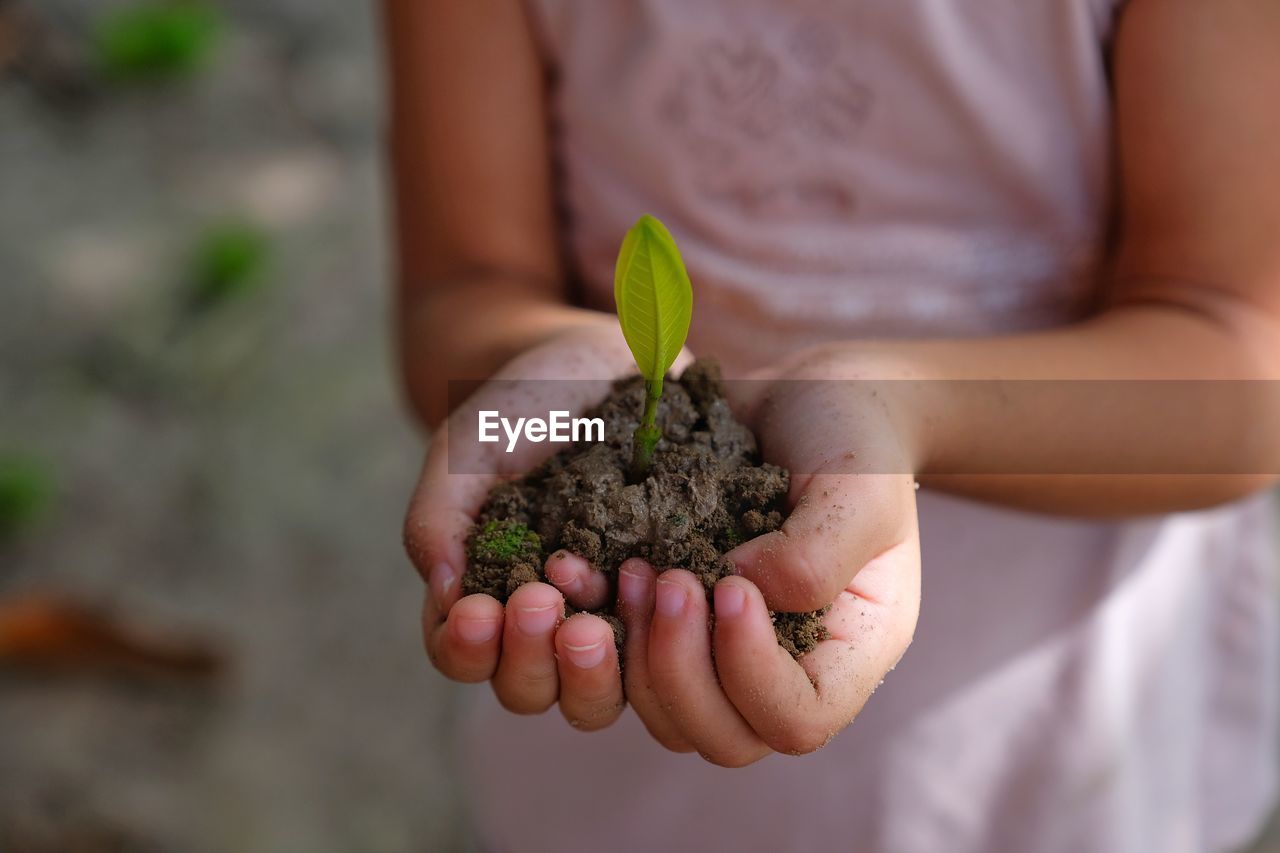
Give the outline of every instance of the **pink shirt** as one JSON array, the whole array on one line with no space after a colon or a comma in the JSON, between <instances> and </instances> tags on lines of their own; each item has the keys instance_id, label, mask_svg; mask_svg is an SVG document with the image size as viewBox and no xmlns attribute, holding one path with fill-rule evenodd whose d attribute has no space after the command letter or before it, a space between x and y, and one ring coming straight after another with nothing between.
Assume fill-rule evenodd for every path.
<instances>
[{"instance_id":1,"label":"pink shirt","mask_svg":"<svg viewBox=\"0 0 1280 853\"><path fill-rule=\"evenodd\" d=\"M677 236L697 287L692 349L744 368L817 341L891 335L968 335L1060 325L1089 309L1107 236L1112 174L1107 53L1117 2L1099 0L528 0L556 78L555 110L572 249L588 303L611 309L611 270L621 234L643 212L660 216ZM1274 789L1276 602L1269 501L1128 523L1081 522L1024 514L925 493L920 498L924 595L916 642L855 723L821 752L803 758L773 757L747 770L727 771L660 750L630 713L609 731L583 736L553 714L533 719L508 716L489 700L468 717L464 743L483 841L497 851L815 850L1061 853L1225 850L1246 841L1266 812Z\"/></svg>"}]
</instances>

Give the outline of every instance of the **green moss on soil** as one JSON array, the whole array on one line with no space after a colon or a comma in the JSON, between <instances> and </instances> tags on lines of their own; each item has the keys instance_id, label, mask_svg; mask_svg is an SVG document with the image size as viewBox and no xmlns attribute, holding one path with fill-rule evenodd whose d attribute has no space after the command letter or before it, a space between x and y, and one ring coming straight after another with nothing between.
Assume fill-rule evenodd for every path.
<instances>
[{"instance_id":1,"label":"green moss on soil","mask_svg":"<svg viewBox=\"0 0 1280 853\"><path fill-rule=\"evenodd\" d=\"M522 523L506 520L493 520L485 524L476 535L473 544L474 553L482 559L491 560L508 560L525 556L536 558L541 554L541 542L539 536Z\"/></svg>"}]
</instances>

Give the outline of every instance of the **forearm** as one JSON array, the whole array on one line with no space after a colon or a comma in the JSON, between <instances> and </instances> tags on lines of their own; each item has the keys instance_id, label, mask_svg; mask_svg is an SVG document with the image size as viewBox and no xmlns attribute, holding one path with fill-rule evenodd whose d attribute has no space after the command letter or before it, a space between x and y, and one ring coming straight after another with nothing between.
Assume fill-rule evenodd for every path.
<instances>
[{"instance_id":1,"label":"forearm","mask_svg":"<svg viewBox=\"0 0 1280 853\"><path fill-rule=\"evenodd\" d=\"M481 3L383 0L389 62L389 148L397 238L398 294L396 320L402 377L408 399L420 420L432 425L447 414L450 380L482 380L531 346L573 326L591 322L599 316L567 305L559 246L547 103L546 69L523 4L509 0Z\"/></svg>"},{"instance_id":2,"label":"forearm","mask_svg":"<svg viewBox=\"0 0 1280 853\"><path fill-rule=\"evenodd\" d=\"M517 355L556 335L578 327L617 323L609 314L577 308L538 293L521 282L499 276L480 276L421 291L403 299L398 314L399 354L404 390L417 417L430 426L445 418L449 409L450 382L478 385ZM455 391L470 389L455 385Z\"/></svg>"},{"instance_id":3,"label":"forearm","mask_svg":"<svg viewBox=\"0 0 1280 853\"><path fill-rule=\"evenodd\" d=\"M1280 343L1261 321L1172 305L1138 304L1115 309L1080 324L1047 332L988 339L851 344L844 348L843 361L858 378L912 380L874 384L889 395L893 416L906 436L909 464L927 487L1037 511L1098 516L1145 514L1199 508L1238 498L1272 483L1280 465L1280 399L1275 382Z\"/></svg>"}]
</instances>

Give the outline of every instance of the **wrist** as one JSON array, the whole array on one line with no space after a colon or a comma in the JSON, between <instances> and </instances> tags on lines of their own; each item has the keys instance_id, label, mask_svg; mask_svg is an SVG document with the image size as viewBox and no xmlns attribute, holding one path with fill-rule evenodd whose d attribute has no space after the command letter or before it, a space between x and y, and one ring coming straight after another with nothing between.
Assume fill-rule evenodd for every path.
<instances>
[{"instance_id":1,"label":"wrist","mask_svg":"<svg viewBox=\"0 0 1280 853\"><path fill-rule=\"evenodd\" d=\"M881 424L893 446L896 459L883 463L884 470L918 476L927 470L934 455L944 420L938 417L940 382L926 378L928 372L908 354L891 343L869 342L846 342L819 346L803 357L808 364L800 376L844 383L848 391L859 399L859 407L875 416Z\"/></svg>"},{"instance_id":2,"label":"wrist","mask_svg":"<svg viewBox=\"0 0 1280 853\"><path fill-rule=\"evenodd\" d=\"M449 382L477 385L525 352L563 336L573 334L603 334L610 324L616 328L616 320L609 315L581 309L498 282L477 281L470 286L426 292L401 306L399 321L399 350L404 386L411 407L424 423L432 426L448 414Z\"/></svg>"},{"instance_id":3,"label":"wrist","mask_svg":"<svg viewBox=\"0 0 1280 853\"><path fill-rule=\"evenodd\" d=\"M465 353L465 362L476 367L467 378L487 379L505 365L527 352L559 340L578 337L587 338L604 337L610 316L561 303L525 298L506 303L485 312L471 323L460 324L452 337L460 342Z\"/></svg>"}]
</instances>

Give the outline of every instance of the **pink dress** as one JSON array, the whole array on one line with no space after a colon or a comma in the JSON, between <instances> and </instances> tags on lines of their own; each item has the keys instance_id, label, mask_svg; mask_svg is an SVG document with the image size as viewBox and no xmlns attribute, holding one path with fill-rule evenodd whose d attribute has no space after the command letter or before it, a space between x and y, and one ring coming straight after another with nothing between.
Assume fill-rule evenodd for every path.
<instances>
[{"instance_id":1,"label":"pink dress","mask_svg":"<svg viewBox=\"0 0 1280 853\"><path fill-rule=\"evenodd\" d=\"M744 368L817 341L891 335L968 335L1060 325L1080 316L1091 302L1106 241L1112 174L1107 63L1115 0L528 0L555 79L555 112L572 251L588 303L610 309L612 267L620 235L643 212L662 217L679 240L697 287L692 349ZM1274 787L1276 603L1269 500L1259 499L1217 510L1121 523L1066 521L922 493L923 603L916 641L856 722L822 751L803 758L774 756L746 770L728 771L656 747L631 713L606 733L575 733L554 712L539 718L510 717L485 696L466 718L462 744L483 845L495 851L893 851L897 853L1173 853L1226 850L1247 841L1269 809Z\"/></svg>"}]
</instances>

